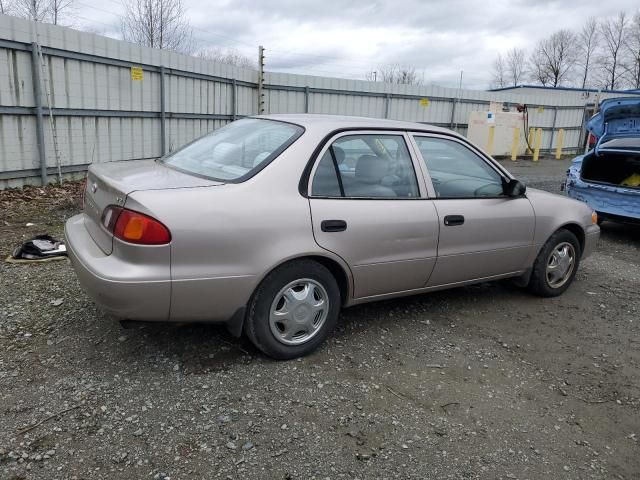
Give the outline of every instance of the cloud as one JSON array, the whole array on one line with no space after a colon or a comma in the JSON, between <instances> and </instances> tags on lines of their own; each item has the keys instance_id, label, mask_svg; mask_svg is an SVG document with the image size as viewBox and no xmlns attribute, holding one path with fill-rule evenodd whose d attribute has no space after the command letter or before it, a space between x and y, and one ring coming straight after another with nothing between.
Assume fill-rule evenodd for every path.
<instances>
[{"instance_id":1,"label":"cloud","mask_svg":"<svg viewBox=\"0 0 640 480\"><path fill-rule=\"evenodd\" d=\"M628 0L610 0L606 2L587 2L575 0L386 0L265 0L184 0L194 29L194 38L198 46L217 46L233 48L252 58L256 57L258 44L266 48L266 70L363 79L367 72L387 63L399 63L415 67L426 82L457 87L460 71L464 70L464 86L471 88L487 88L491 75L491 65L497 53L504 52L513 47L529 48L538 40L561 28L578 29L589 16L609 16L630 8ZM104 19L88 6L79 8L84 16ZM117 9L113 0L108 7L113 7L117 20Z\"/></svg>"}]
</instances>

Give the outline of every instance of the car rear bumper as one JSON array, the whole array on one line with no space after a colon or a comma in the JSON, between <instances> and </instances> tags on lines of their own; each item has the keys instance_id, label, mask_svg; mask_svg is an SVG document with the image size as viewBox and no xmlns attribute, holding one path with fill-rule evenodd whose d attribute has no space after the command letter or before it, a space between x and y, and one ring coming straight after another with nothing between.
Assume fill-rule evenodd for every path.
<instances>
[{"instance_id":1,"label":"car rear bumper","mask_svg":"<svg viewBox=\"0 0 640 480\"><path fill-rule=\"evenodd\" d=\"M640 189L635 189L596 184L589 184L581 180L574 177L573 181L569 180L566 185L567 195L572 198L585 202L602 217L631 219L640 220Z\"/></svg>"},{"instance_id":2,"label":"car rear bumper","mask_svg":"<svg viewBox=\"0 0 640 480\"><path fill-rule=\"evenodd\" d=\"M168 255L169 246L159 247L167 250L167 258L166 267L155 265L151 268L143 262L133 263L116 254L106 255L97 245L86 229L84 214L79 214L69 219L65 225L65 235L68 254L80 283L89 295L103 310L119 319L154 321L164 321L169 319L171 290ZM161 252L157 249L151 254L156 258ZM164 267L167 275L162 279Z\"/></svg>"}]
</instances>

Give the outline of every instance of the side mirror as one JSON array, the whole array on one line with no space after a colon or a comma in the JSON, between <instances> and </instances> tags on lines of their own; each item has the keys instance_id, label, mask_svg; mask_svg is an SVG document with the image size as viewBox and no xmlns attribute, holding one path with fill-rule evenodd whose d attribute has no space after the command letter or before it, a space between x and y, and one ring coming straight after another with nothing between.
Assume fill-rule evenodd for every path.
<instances>
[{"instance_id":1,"label":"side mirror","mask_svg":"<svg viewBox=\"0 0 640 480\"><path fill-rule=\"evenodd\" d=\"M505 183L504 192L507 196L512 197L519 197L525 194L526 190L526 185L518 180L516 179L511 179Z\"/></svg>"}]
</instances>

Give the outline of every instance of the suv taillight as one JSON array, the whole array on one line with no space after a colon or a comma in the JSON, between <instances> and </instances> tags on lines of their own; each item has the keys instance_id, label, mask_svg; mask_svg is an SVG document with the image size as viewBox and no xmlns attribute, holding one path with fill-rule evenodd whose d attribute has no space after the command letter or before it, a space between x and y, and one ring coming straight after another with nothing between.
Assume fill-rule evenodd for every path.
<instances>
[{"instance_id":1,"label":"suv taillight","mask_svg":"<svg viewBox=\"0 0 640 480\"><path fill-rule=\"evenodd\" d=\"M169 230L161 223L157 220L147 215L132 210L112 205L104 210L102 217L102 222L105 228L117 238L130 243L146 245L157 245L166 244L171 241L171 235Z\"/></svg>"}]
</instances>

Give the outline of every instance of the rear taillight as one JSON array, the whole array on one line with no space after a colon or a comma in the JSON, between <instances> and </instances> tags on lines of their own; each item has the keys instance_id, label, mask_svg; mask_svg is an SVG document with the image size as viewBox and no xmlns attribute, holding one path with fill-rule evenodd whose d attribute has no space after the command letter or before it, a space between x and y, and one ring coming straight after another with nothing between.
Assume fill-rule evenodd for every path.
<instances>
[{"instance_id":1,"label":"rear taillight","mask_svg":"<svg viewBox=\"0 0 640 480\"><path fill-rule=\"evenodd\" d=\"M112 205L104 210L102 217L102 222L105 228L117 238L130 243L149 245L157 245L166 244L171 241L171 235L168 229L161 223L157 220L147 215L135 211Z\"/></svg>"}]
</instances>

